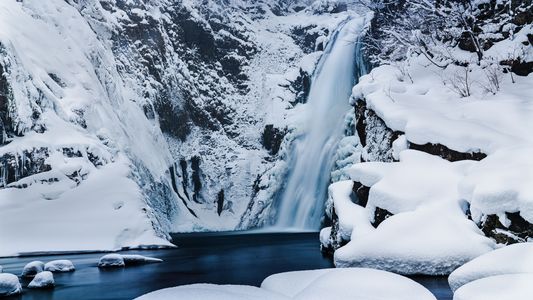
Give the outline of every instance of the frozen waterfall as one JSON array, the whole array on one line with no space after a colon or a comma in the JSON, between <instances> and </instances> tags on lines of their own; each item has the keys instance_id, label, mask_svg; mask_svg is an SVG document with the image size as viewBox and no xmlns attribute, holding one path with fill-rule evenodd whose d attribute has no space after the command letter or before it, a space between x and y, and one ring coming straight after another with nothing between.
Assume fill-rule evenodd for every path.
<instances>
[{"instance_id":1,"label":"frozen waterfall","mask_svg":"<svg viewBox=\"0 0 533 300\"><path fill-rule=\"evenodd\" d=\"M360 49L359 37L366 23L365 18L356 18L348 21L341 25L333 35L325 51L313 76L312 84L307 103L309 107L303 134L294 141L292 149L288 175L285 187L278 200L278 216L274 227L288 229L298 229L311 230L319 228L324 209L324 204L330 179L330 173L338 143L343 134L345 114L351 109L349 102L351 90L359 75L366 73Z\"/></svg>"}]
</instances>

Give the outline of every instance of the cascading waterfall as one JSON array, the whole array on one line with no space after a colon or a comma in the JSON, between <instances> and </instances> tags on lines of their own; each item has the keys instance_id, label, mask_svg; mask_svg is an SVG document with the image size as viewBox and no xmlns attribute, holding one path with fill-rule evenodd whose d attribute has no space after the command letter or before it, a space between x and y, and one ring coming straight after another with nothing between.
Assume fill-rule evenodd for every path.
<instances>
[{"instance_id":1,"label":"cascading waterfall","mask_svg":"<svg viewBox=\"0 0 533 300\"><path fill-rule=\"evenodd\" d=\"M330 173L338 143L343 135L345 114L350 110L349 99L352 88L359 76L366 72L360 48L359 37L366 23L365 18L358 18L345 21L333 35L324 53L314 74L307 104L309 108L303 135L295 140L292 147L291 158L286 185L279 199L278 216L275 227L287 229L299 229L310 230L319 229L325 201L327 188L330 180Z\"/></svg>"}]
</instances>

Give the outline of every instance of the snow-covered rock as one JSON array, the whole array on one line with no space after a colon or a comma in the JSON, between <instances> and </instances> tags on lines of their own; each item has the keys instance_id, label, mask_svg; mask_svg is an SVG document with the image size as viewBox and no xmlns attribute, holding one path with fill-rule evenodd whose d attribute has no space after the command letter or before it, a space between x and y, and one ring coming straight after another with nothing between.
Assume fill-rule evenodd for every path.
<instances>
[{"instance_id":1,"label":"snow-covered rock","mask_svg":"<svg viewBox=\"0 0 533 300\"><path fill-rule=\"evenodd\" d=\"M163 260L161 259L149 257L133 254L117 254L108 254L101 257L97 266L102 268L115 267L122 267L130 265L137 265L142 264L163 262Z\"/></svg>"},{"instance_id":2,"label":"snow-covered rock","mask_svg":"<svg viewBox=\"0 0 533 300\"><path fill-rule=\"evenodd\" d=\"M43 271L44 271L44 263L40 261L33 261L31 262L26 264L23 269L21 275L23 277L30 277L34 276L39 273Z\"/></svg>"},{"instance_id":3,"label":"snow-covered rock","mask_svg":"<svg viewBox=\"0 0 533 300\"><path fill-rule=\"evenodd\" d=\"M39 289L50 288L54 287L55 283L53 275L53 273L49 271L44 271L39 273L38 273L29 284L27 288Z\"/></svg>"},{"instance_id":4,"label":"snow-covered rock","mask_svg":"<svg viewBox=\"0 0 533 300\"><path fill-rule=\"evenodd\" d=\"M69 260L55 260L53 261L48 262L44 265L44 269L45 271L56 272L71 272L75 270L75 267L73 263Z\"/></svg>"},{"instance_id":5,"label":"snow-covered rock","mask_svg":"<svg viewBox=\"0 0 533 300\"><path fill-rule=\"evenodd\" d=\"M487 277L498 275L524 273L533 273L533 243L525 243L521 244L515 244L503 247L478 257L470 261L451 273L448 280L451 288L455 291L462 286L470 282Z\"/></svg>"},{"instance_id":6,"label":"snow-covered rock","mask_svg":"<svg viewBox=\"0 0 533 300\"><path fill-rule=\"evenodd\" d=\"M338 217L339 230L337 234L343 239L351 242L335 251L334 258L337 267L355 266L376 268L404 274L447 274L466 262L493 249L495 244L483 235L479 229L467 217L463 209L461 199L456 188L468 163L464 162L451 163L435 156L411 150L401 152L398 163L370 163L358 164L347 171L353 180L370 187L368 202L364 207L352 202L351 197L353 182L348 180L330 185L330 200ZM374 228L376 209L385 210L393 214Z\"/></svg>"},{"instance_id":7,"label":"snow-covered rock","mask_svg":"<svg viewBox=\"0 0 533 300\"><path fill-rule=\"evenodd\" d=\"M22 292L22 287L17 276L13 274L4 273L0 273L0 296L7 296L19 294Z\"/></svg>"},{"instance_id":8,"label":"snow-covered rock","mask_svg":"<svg viewBox=\"0 0 533 300\"><path fill-rule=\"evenodd\" d=\"M125 262L123 256L119 254L108 254L101 257L98 263L98 267L101 268L125 267Z\"/></svg>"},{"instance_id":9,"label":"snow-covered rock","mask_svg":"<svg viewBox=\"0 0 533 300\"><path fill-rule=\"evenodd\" d=\"M230 285L198 284L194 284L164 289L152 292L135 299L138 300L154 300L177 299L191 300L195 299L216 300L264 300L268 299L277 300L286 300L290 299L276 293L252 286Z\"/></svg>"},{"instance_id":10,"label":"snow-covered rock","mask_svg":"<svg viewBox=\"0 0 533 300\"><path fill-rule=\"evenodd\" d=\"M364 299L387 300L436 300L435 296L421 285L410 279L399 275L383 271L371 269L353 268L351 269L329 269L306 271L300 271L276 274L265 279L261 285L261 288L282 294L292 299Z\"/></svg>"},{"instance_id":11,"label":"snow-covered rock","mask_svg":"<svg viewBox=\"0 0 533 300\"><path fill-rule=\"evenodd\" d=\"M182 299L212 299L216 300L253 299L261 300L280 299L296 299L300 300L313 299L336 299L340 300L359 299L388 300L432 300L436 299L427 289L410 279L399 275L383 271L368 269L323 269L319 270L300 271L276 274L265 279L260 287L228 285L196 284L164 289L147 294L136 299L139 300Z\"/></svg>"},{"instance_id":12,"label":"snow-covered rock","mask_svg":"<svg viewBox=\"0 0 533 300\"><path fill-rule=\"evenodd\" d=\"M533 287L531 283L533 282L533 274L529 273L530 274L512 274L492 276L474 281L467 284L458 289L454 294L453 300L499 300L503 299L522 300L531 300L533 293Z\"/></svg>"}]
</instances>

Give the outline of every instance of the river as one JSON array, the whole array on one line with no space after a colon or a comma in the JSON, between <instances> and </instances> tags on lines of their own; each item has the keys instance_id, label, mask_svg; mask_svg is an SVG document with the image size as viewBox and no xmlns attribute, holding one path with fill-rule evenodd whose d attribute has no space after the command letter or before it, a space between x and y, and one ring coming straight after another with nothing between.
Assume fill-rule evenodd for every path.
<instances>
[{"instance_id":1,"label":"river","mask_svg":"<svg viewBox=\"0 0 533 300\"><path fill-rule=\"evenodd\" d=\"M0 258L0 265L4 267L4 272L19 274L26 263L35 260L48 261L58 259L69 259L76 265L76 272L55 274L56 288L51 290L31 290L25 289L22 295L5 299L41 300L108 299L132 299L148 292L167 287L195 283L240 284L259 286L263 279L272 274L287 271L326 268L334 267L331 261L319 251L318 233L196 233L174 235L173 238L180 247L172 249L124 251L123 253L144 255L160 258L165 262L110 270L100 270L97 266L98 259L104 254L96 253L53 255L43 255L28 257ZM418 276L413 278L433 292L439 300L452 300L452 295L445 277ZM22 286L26 286L28 282L24 281Z\"/></svg>"}]
</instances>

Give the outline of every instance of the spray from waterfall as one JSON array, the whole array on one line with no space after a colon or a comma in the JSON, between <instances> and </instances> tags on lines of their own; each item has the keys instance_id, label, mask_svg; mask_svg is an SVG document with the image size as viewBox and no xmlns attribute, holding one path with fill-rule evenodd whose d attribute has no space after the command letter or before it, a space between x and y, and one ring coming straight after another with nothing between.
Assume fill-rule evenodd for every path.
<instances>
[{"instance_id":1,"label":"spray from waterfall","mask_svg":"<svg viewBox=\"0 0 533 300\"><path fill-rule=\"evenodd\" d=\"M275 227L309 230L319 229L328 187L331 170L338 143L343 138L344 117L350 109L349 100L352 88L359 76L366 72L360 48L359 37L366 23L365 17L345 21L334 33L320 60L313 77L307 104L309 108L303 135L300 136L293 142L289 164L289 172L285 186L279 199L278 216Z\"/></svg>"}]
</instances>

